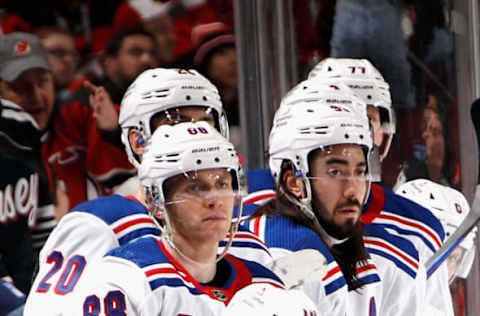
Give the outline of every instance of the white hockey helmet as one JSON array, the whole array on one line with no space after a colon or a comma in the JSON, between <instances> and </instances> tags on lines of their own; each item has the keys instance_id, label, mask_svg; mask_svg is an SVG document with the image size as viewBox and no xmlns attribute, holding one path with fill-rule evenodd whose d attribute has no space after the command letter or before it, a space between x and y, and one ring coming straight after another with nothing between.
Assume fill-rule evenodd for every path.
<instances>
[{"instance_id":1,"label":"white hockey helmet","mask_svg":"<svg viewBox=\"0 0 480 316\"><path fill-rule=\"evenodd\" d=\"M165 198L163 185L168 178L193 171L223 168L227 169L233 173L235 184L239 194L246 194L245 181L237 153L233 145L227 140L214 128L206 122L198 122L194 123L181 123L174 125L164 125L159 127L148 141L138 173L140 183L148 189L154 195L156 206L164 209Z\"/></svg>"},{"instance_id":2,"label":"white hockey helmet","mask_svg":"<svg viewBox=\"0 0 480 316\"><path fill-rule=\"evenodd\" d=\"M391 99L389 84L384 79L378 70L366 59L332 58L326 58L317 64L310 72L308 76L309 79L315 79L321 82L333 84L343 83L349 86L354 92L359 97L369 106L373 106L379 110L382 127L384 135L384 141L380 149L380 158L383 160L387 155L394 135L396 130L396 121Z\"/></svg>"},{"instance_id":3,"label":"white hockey helmet","mask_svg":"<svg viewBox=\"0 0 480 316\"><path fill-rule=\"evenodd\" d=\"M247 315L264 316L322 316L315 305L307 295L302 290L286 290L275 287L269 284L256 283L249 285L237 292L227 306L225 316L243 316Z\"/></svg>"},{"instance_id":4,"label":"white hockey helmet","mask_svg":"<svg viewBox=\"0 0 480 316\"><path fill-rule=\"evenodd\" d=\"M218 259L222 257L228 249L232 238L237 230L242 211L242 198L247 195L247 187L245 177L236 152L233 145L227 140L213 127L206 122L201 121L194 123L180 123L172 126L164 125L158 127L147 143L141 164L138 170L138 175L141 185L145 187L146 202L151 212L158 210L164 213L165 225L159 225L160 229L169 241L173 243L171 227L169 223L168 209L167 205L175 203L182 203L184 199L176 201L166 200L164 184L168 179L180 175L193 179L197 176L197 171L216 169L224 169L232 175L232 182L233 192L223 192L233 197L239 205L239 209L236 220L232 220L230 230L230 241ZM200 189L192 192L193 196L200 197L211 196L209 190Z\"/></svg>"},{"instance_id":5,"label":"white hockey helmet","mask_svg":"<svg viewBox=\"0 0 480 316\"><path fill-rule=\"evenodd\" d=\"M329 146L343 144L352 144L361 146L364 151L367 163L367 177L364 179L368 182L379 176L371 176L371 169L379 172L380 168L371 168L372 152L373 142L368 119L366 115L360 115L356 112L361 107L352 105L362 101L350 93L328 90L326 94L320 90L315 94L309 94L302 97L301 93L291 93L282 100L282 104L276 112L269 138L269 166L278 189L282 191L281 178L283 161L290 162L297 177L301 178L305 184L306 196L299 200L293 199L286 193L286 198L299 207L302 212L317 225L316 217L311 204L312 193L309 177L309 155L316 150L325 148ZM369 195L367 190L364 199Z\"/></svg>"},{"instance_id":6,"label":"white hockey helmet","mask_svg":"<svg viewBox=\"0 0 480 316\"><path fill-rule=\"evenodd\" d=\"M286 160L291 161L297 170L304 175L309 174L308 155L314 150L331 145L342 144L357 144L363 146L369 154L372 147L372 139L368 121L365 110L359 116L359 109L365 109L362 105L362 101L350 93L333 89L303 89L304 81L293 89L302 89L286 95L283 99L280 106L275 115L269 138L269 165L273 176L278 186L282 162Z\"/></svg>"},{"instance_id":7,"label":"white hockey helmet","mask_svg":"<svg viewBox=\"0 0 480 316\"><path fill-rule=\"evenodd\" d=\"M147 70L140 74L127 90L121 102L119 118L119 124L122 130L121 138L130 162L138 168L139 162L131 148L128 137L129 130L133 128L140 132L145 141L152 135L151 120L155 114L183 107L202 107L213 114L216 120L215 125L222 135L228 139L229 135L228 123L217 88L207 79L195 70L157 68Z\"/></svg>"},{"instance_id":8,"label":"white hockey helmet","mask_svg":"<svg viewBox=\"0 0 480 316\"><path fill-rule=\"evenodd\" d=\"M461 224L470 211L470 206L462 193L452 188L434 182L426 179L416 179L402 184L396 189L396 193L410 199L428 209L440 220L445 231L446 238L452 235ZM477 229L475 227L464 239L448 258L449 270L449 278L451 282L455 277L466 278L472 266L475 255L475 246L474 242Z\"/></svg>"},{"instance_id":9,"label":"white hockey helmet","mask_svg":"<svg viewBox=\"0 0 480 316\"><path fill-rule=\"evenodd\" d=\"M342 107L342 106L347 105L353 109L359 116L367 118L367 110L366 105L362 99L357 96L354 91L345 84L341 82L332 82L316 80L311 80L307 79L307 80L302 81L293 87L282 99L280 107L289 106L293 106L298 103L310 102L314 103L319 99L323 99L328 100L329 105Z\"/></svg>"}]
</instances>

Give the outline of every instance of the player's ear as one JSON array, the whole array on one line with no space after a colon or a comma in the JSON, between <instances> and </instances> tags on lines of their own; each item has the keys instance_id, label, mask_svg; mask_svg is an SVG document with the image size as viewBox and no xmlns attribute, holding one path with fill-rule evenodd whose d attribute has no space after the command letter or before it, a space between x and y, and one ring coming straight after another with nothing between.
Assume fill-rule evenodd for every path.
<instances>
[{"instance_id":1,"label":"player's ear","mask_svg":"<svg viewBox=\"0 0 480 316\"><path fill-rule=\"evenodd\" d=\"M288 169L283 172L282 177L282 181L285 186L286 190L296 197L301 198L304 194L304 185L302 180L294 175L294 173L292 169Z\"/></svg>"}]
</instances>

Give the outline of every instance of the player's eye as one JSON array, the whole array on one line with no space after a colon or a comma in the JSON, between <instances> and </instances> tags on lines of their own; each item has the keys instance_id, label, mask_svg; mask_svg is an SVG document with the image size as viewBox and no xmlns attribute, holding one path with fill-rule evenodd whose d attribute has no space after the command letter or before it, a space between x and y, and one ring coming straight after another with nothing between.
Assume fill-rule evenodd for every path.
<instances>
[{"instance_id":1,"label":"player's eye","mask_svg":"<svg viewBox=\"0 0 480 316\"><path fill-rule=\"evenodd\" d=\"M225 190L230 189L231 189L231 182L226 180L227 179L222 179L217 182L217 188Z\"/></svg>"},{"instance_id":2,"label":"player's eye","mask_svg":"<svg viewBox=\"0 0 480 316\"><path fill-rule=\"evenodd\" d=\"M366 169L363 168L361 169L356 170L356 176L359 177L365 177L367 172Z\"/></svg>"},{"instance_id":3,"label":"player's eye","mask_svg":"<svg viewBox=\"0 0 480 316\"><path fill-rule=\"evenodd\" d=\"M342 173L339 169L333 168L329 168L331 169L328 169L327 173L329 176L334 178L339 177L343 174Z\"/></svg>"},{"instance_id":4,"label":"player's eye","mask_svg":"<svg viewBox=\"0 0 480 316\"><path fill-rule=\"evenodd\" d=\"M186 186L185 191L189 193L198 193L202 191L202 186L198 183L193 183Z\"/></svg>"}]
</instances>

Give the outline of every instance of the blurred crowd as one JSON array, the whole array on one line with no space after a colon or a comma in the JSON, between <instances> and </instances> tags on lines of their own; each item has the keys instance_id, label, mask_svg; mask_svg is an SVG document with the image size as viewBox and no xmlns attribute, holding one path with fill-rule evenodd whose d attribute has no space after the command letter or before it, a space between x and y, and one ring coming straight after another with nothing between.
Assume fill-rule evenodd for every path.
<instances>
[{"instance_id":1,"label":"blurred crowd","mask_svg":"<svg viewBox=\"0 0 480 316\"><path fill-rule=\"evenodd\" d=\"M35 260L21 260L27 267L14 267L19 262L16 257L7 258L13 247L25 246L37 254L58 221L71 209L84 201L122 191L124 184L137 172L124 151L118 119L120 104L131 83L145 70L156 67L194 69L204 75L218 88L230 127L240 127L233 0L94 0L46 1L3 0L0 4L0 158L6 162L2 166L3 177L0 219L0 224L12 223L16 204L28 208L33 199L37 199L38 208L36 220L29 219L20 225L33 227L28 246L23 236L12 237L11 231L0 231L0 236L11 239L11 243L0 250L0 276L11 275L13 271L34 271ZM396 114L397 134L392 144L391 153L383 164L384 184L390 188L415 178L426 178L457 189L461 188L458 145L453 55L453 35L449 27L448 3L434 0L370 0L366 1L348 0L297 0L294 4L299 80L319 61L327 57L367 58L377 67L391 87L392 104ZM31 280L23 274L15 285L26 294ZM38 197L28 197L24 191L33 188L34 180L40 183ZM23 190L13 180L20 175L28 181ZM36 58L25 61L20 55L30 49ZM231 135L234 144L241 142L240 135ZM23 110L34 118L23 117Z\"/></svg>"}]
</instances>

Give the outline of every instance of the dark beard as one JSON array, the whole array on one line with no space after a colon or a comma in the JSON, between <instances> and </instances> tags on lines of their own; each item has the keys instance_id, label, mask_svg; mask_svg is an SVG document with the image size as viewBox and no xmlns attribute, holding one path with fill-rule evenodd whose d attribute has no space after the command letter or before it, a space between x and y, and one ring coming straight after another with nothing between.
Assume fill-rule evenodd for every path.
<instances>
[{"instance_id":1,"label":"dark beard","mask_svg":"<svg viewBox=\"0 0 480 316\"><path fill-rule=\"evenodd\" d=\"M333 219L328 221L323 219L322 217L316 214L320 224L329 235L337 239L343 239L351 237L358 228L358 219L349 218L346 223L342 226L337 225L333 221Z\"/></svg>"},{"instance_id":2,"label":"dark beard","mask_svg":"<svg viewBox=\"0 0 480 316\"><path fill-rule=\"evenodd\" d=\"M320 201L312 189L312 204L315 215L323 229L331 236L337 239L343 239L348 238L357 233L358 233L359 227L358 223L359 219L350 218L341 226L334 223L334 218L326 219L321 215L326 213L326 208L323 202ZM361 209L360 203L356 200L348 200L347 202L341 205L337 205L335 209L341 208L341 207L353 205L357 206Z\"/></svg>"},{"instance_id":3,"label":"dark beard","mask_svg":"<svg viewBox=\"0 0 480 316\"><path fill-rule=\"evenodd\" d=\"M340 244L331 245L330 250L341 269L347 282L349 290L357 290L363 287L363 283L357 278L357 265L367 265L367 259L365 247L363 241L363 232L359 221L359 217L356 219L350 218L341 226L334 223L332 219L326 219L321 215L326 213L326 206L312 193L312 205L317 218L320 224L329 235L337 239L342 239L349 238ZM342 204L336 205L335 209L339 209L348 206L360 206L359 200L349 200Z\"/></svg>"}]
</instances>

